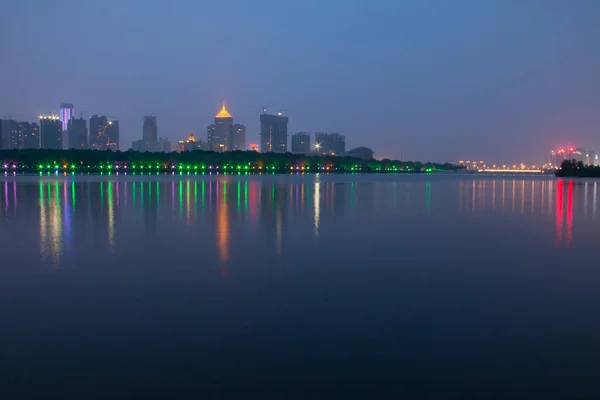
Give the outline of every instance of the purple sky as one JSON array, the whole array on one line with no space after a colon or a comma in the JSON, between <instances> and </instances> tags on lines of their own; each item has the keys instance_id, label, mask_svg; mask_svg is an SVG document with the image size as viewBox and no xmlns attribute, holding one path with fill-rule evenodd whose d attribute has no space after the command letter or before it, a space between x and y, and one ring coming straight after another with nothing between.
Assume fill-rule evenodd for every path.
<instances>
[{"instance_id":1,"label":"purple sky","mask_svg":"<svg viewBox=\"0 0 600 400\"><path fill-rule=\"evenodd\" d=\"M571 145L600 150L600 0L330 0L277 1L265 0L178 1L130 0L4 0L0 28L0 115L33 121L40 112L57 111L61 102L73 102L77 114L84 110L86 119L96 112L120 120L122 151L142 135L142 115L153 112L158 116L159 134L178 141L191 131L203 138L222 100L226 100L235 122L247 124L249 142L258 142L260 106L271 105L290 116L289 131L335 131L346 135L348 148L363 145L373 148L379 157L441 161L478 158L492 162L544 162L551 147Z\"/></svg>"}]
</instances>

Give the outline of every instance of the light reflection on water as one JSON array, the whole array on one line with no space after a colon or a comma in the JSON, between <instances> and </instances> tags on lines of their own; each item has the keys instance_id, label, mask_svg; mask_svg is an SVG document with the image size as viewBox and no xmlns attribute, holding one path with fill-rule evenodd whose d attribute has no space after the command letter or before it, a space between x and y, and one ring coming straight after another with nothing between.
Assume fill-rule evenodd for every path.
<instances>
[{"instance_id":1,"label":"light reflection on water","mask_svg":"<svg viewBox=\"0 0 600 400\"><path fill-rule=\"evenodd\" d=\"M31 203L33 184L15 177L5 177L4 185L0 185L3 221L23 212L39 215L39 250L42 261L58 265L73 245L73 224L100 224L93 229L106 229L106 241L96 236L92 239L96 245L104 244L108 253L118 251L120 237L117 219L126 225L137 215L144 215L146 233L155 234L168 219L170 224L178 220L191 227L200 224L211 224L223 275L227 275L227 265L230 259L232 224L239 230L242 226L250 232L256 232L259 225L263 225L262 231L270 231L276 256L281 256L284 250L285 232L291 228L287 220L290 209L296 217L304 215L312 219L312 234L316 242L322 233L323 217L333 220L338 212L349 213L356 209L391 210L424 212L430 219L449 214L477 216L554 218L555 245L569 247L574 243L575 212L581 220L596 220L597 211L597 183L593 181L568 181L550 178L514 178L484 179L456 178L382 179L371 182L363 179L337 179L333 176L306 176L289 183L245 176L199 178L186 176L154 180L130 180L107 177L95 182L63 177L41 177L37 184L38 207L33 207ZM25 204L20 208L18 199Z\"/></svg>"},{"instance_id":2,"label":"light reflection on water","mask_svg":"<svg viewBox=\"0 0 600 400\"><path fill-rule=\"evenodd\" d=\"M403 387L434 388L441 392L394 398L442 398L458 385L470 394L476 381L481 393L503 391L502 397L548 398L548 382L564 386L561 398L571 398L573 388L597 387L599 342L596 331L600 306L600 271L594 263L597 245L597 183L593 180L558 180L552 177L394 176L381 175L195 176L112 177L7 177L0 185L0 240L2 251L0 290L1 352L0 375L27 388L72 387L73 382L86 382L97 397L113 398L117 387L131 387L152 392L154 388L213 388L220 398L286 398L281 393L247 396L252 390L299 387L311 398L315 383L330 382L333 389L361 383L367 399L375 388ZM238 393L220 393L233 387Z\"/></svg>"}]
</instances>

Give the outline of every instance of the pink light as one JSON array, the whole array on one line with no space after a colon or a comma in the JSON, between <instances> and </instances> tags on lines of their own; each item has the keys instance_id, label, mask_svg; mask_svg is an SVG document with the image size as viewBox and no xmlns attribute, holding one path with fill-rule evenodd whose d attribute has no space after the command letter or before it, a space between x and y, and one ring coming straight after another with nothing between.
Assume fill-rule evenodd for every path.
<instances>
[{"instance_id":1,"label":"pink light","mask_svg":"<svg viewBox=\"0 0 600 400\"><path fill-rule=\"evenodd\" d=\"M175 169L175 166L173 164L171 168L174 169Z\"/></svg>"},{"instance_id":2,"label":"pink light","mask_svg":"<svg viewBox=\"0 0 600 400\"><path fill-rule=\"evenodd\" d=\"M12 167L14 169L16 169L17 167L14 163Z\"/></svg>"},{"instance_id":3,"label":"pink light","mask_svg":"<svg viewBox=\"0 0 600 400\"><path fill-rule=\"evenodd\" d=\"M209 169L212 169L214 167L211 165L210 164Z\"/></svg>"},{"instance_id":4,"label":"pink light","mask_svg":"<svg viewBox=\"0 0 600 400\"><path fill-rule=\"evenodd\" d=\"M127 165L126 164L123 168L127 169Z\"/></svg>"},{"instance_id":5,"label":"pink light","mask_svg":"<svg viewBox=\"0 0 600 400\"><path fill-rule=\"evenodd\" d=\"M117 169L120 167L117 165L114 167Z\"/></svg>"},{"instance_id":6,"label":"pink light","mask_svg":"<svg viewBox=\"0 0 600 400\"><path fill-rule=\"evenodd\" d=\"M8 168L8 165L7 164L3 164L3 168L6 168L4 169Z\"/></svg>"}]
</instances>

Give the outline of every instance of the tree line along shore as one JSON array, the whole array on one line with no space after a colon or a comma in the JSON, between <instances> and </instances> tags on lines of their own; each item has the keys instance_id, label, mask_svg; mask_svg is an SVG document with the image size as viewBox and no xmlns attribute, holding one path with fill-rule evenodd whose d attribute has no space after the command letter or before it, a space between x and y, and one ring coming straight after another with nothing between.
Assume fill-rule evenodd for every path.
<instances>
[{"instance_id":1,"label":"tree line along shore","mask_svg":"<svg viewBox=\"0 0 600 400\"><path fill-rule=\"evenodd\" d=\"M463 168L449 163L426 163L385 159L380 160L335 156L311 156L289 153L258 153L254 151L236 151L224 153L198 150L186 152L174 152L168 153L128 151L68 150L4 150L0 151L0 166L6 171L28 172L43 171L99 172L108 171L191 171L214 172L218 171L239 172L288 172L293 171L322 172L398 173L402 172L423 173L442 171L457 171Z\"/></svg>"}]
</instances>

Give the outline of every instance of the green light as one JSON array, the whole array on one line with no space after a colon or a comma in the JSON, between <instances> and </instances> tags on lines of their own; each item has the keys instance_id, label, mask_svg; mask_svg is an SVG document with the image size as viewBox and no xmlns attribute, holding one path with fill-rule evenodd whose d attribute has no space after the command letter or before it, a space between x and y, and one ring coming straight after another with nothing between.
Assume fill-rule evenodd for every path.
<instances>
[{"instance_id":1,"label":"green light","mask_svg":"<svg viewBox=\"0 0 600 400\"><path fill-rule=\"evenodd\" d=\"M43 165L41 164L39 164L38 167L38 169L43 169Z\"/></svg>"},{"instance_id":2,"label":"green light","mask_svg":"<svg viewBox=\"0 0 600 400\"><path fill-rule=\"evenodd\" d=\"M238 178L237 191L237 206L238 212L241 208L241 182Z\"/></svg>"}]
</instances>

